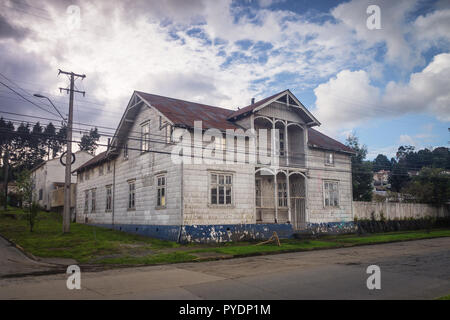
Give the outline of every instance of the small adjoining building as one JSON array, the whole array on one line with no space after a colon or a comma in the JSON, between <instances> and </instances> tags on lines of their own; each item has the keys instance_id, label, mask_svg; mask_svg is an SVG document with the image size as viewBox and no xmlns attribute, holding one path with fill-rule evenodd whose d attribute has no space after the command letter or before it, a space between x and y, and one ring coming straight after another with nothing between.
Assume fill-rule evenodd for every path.
<instances>
[{"instance_id":1,"label":"small adjoining building","mask_svg":"<svg viewBox=\"0 0 450 320\"><path fill-rule=\"evenodd\" d=\"M62 186L64 186L65 180L65 167L61 164L60 157L58 157L53 159L45 161L31 170L31 175L34 181L35 187L35 193L33 196L33 200L37 202L41 207L48 211L53 208L55 209L62 205L58 199L53 193ZM93 155L85 151L78 151L74 153L75 157L75 161L72 165L72 168L77 169L80 165L93 158ZM76 196L75 186L77 177L73 174L71 178L72 188L72 194ZM63 189L58 192L63 194ZM75 206L75 200L72 205Z\"/></svg>"},{"instance_id":2,"label":"small adjoining building","mask_svg":"<svg viewBox=\"0 0 450 320\"><path fill-rule=\"evenodd\" d=\"M280 237L290 237L294 232L311 229L318 231L338 231L350 228L353 220L352 207L351 156L354 150L314 129L321 124L289 90L285 90L236 111L137 91L133 93L108 149L76 169L78 178L76 216L76 221L176 241L218 242L246 239L266 239L275 230ZM252 151L261 151L263 145L266 149L252 158ZM236 138L228 139L228 132L234 132Z\"/></svg>"}]
</instances>

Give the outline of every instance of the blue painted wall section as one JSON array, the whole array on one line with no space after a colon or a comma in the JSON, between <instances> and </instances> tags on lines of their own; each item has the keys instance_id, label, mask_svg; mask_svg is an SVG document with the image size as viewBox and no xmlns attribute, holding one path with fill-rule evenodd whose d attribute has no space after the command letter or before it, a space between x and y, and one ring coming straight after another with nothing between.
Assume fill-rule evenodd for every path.
<instances>
[{"instance_id":1,"label":"blue painted wall section","mask_svg":"<svg viewBox=\"0 0 450 320\"><path fill-rule=\"evenodd\" d=\"M352 222L330 222L328 223L311 223L307 225L307 229L298 232L293 229L291 224L248 224L226 225L191 225L187 226L145 225L133 225L123 224L119 225L105 224L94 224L94 226L107 228L140 235L172 241L179 241L183 243L217 243L235 241L264 240L270 238L275 230L279 238L283 239L292 238L294 234L311 233L316 235L321 234L333 234L356 233L358 226Z\"/></svg>"},{"instance_id":2,"label":"blue painted wall section","mask_svg":"<svg viewBox=\"0 0 450 320\"><path fill-rule=\"evenodd\" d=\"M268 239L273 234L274 230L280 238L288 238L292 237L294 231L291 224L238 224L236 225L201 225L183 226L182 228L180 241L188 243L190 242L203 243L215 243L235 241L262 240Z\"/></svg>"},{"instance_id":3,"label":"blue painted wall section","mask_svg":"<svg viewBox=\"0 0 450 320\"><path fill-rule=\"evenodd\" d=\"M270 238L275 230L280 238L291 238L294 232L291 224L249 224L227 225L201 225L179 226L149 225L131 225L93 224L94 226L107 228L125 232L137 234L150 237L173 241L179 241L185 243L193 242L196 243L216 243L234 241L257 240L264 240Z\"/></svg>"}]
</instances>

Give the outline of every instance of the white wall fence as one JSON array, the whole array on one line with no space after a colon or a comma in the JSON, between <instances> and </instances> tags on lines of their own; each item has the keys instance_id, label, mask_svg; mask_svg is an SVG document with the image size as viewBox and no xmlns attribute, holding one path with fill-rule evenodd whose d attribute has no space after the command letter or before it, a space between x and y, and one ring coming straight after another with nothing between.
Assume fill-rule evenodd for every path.
<instances>
[{"instance_id":1,"label":"white wall fence","mask_svg":"<svg viewBox=\"0 0 450 320\"><path fill-rule=\"evenodd\" d=\"M434 217L450 217L449 206L435 207L427 204L413 203L378 202L365 202L353 201L353 215L359 219L371 219L372 212L374 212L376 219L379 220L381 212L386 219L394 220L392 219Z\"/></svg>"}]
</instances>

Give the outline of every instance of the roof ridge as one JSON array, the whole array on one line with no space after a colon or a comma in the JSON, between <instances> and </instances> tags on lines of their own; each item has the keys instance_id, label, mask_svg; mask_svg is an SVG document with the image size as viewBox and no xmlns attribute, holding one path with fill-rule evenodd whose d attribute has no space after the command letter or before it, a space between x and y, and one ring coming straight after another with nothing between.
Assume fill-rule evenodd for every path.
<instances>
[{"instance_id":1,"label":"roof ridge","mask_svg":"<svg viewBox=\"0 0 450 320\"><path fill-rule=\"evenodd\" d=\"M191 103L199 105L204 106L221 109L224 110L232 112L236 111L237 110L230 109L223 107L215 106L198 102L190 101L172 97L165 96L151 93L143 92L145 91L140 91L136 90L136 93L143 93L143 94L155 96L163 98L176 100L182 102Z\"/></svg>"}]
</instances>

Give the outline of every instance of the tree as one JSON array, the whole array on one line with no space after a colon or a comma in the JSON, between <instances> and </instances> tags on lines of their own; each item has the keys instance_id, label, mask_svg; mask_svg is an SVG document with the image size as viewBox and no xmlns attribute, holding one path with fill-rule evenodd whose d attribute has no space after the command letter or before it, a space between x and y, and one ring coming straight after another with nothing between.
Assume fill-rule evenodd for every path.
<instances>
[{"instance_id":1,"label":"tree","mask_svg":"<svg viewBox=\"0 0 450 320\"><path fill-rule=\"evenodd\" d=\"M7 210L8 189L8 185L10 173L10 165L9 165L12 148L12 143L14 135L13 134L15 129L13 124L9 120L9 122L4 121L4 119L0 117L0 153L2 160L3 170L4 192L3 196L4 200L4 210Z\"/></svg>"},{"instance_id":2,"label":"tree","mask_svg":"<svg viewBox=\"0 0 450 320\"><path fill-rule=\"evenodd\" d=\"M365 145L359 146L359 139L355 135L351 135L346 139L347 145L356 153L351 156L352 170L352 175L353 197L354 201L371 201L372 197L372 180L373 182L372 163L369 161L363 161L366 157L367 153L367 148Z\"/></svg>"},{"instance_id":3,"label":"tree","mask_svg":"<svg viewBox=\"0 0 450 320\"><path fill-rule=\"evenodd\" d=\"M98 129L96 128L90 130L89 134L85 134L83 135L79 144L80 150L90 152L88 153L94 154L98 146L97 141L99 140L100 136L98 133Z\"/></svg>"},{"instance_id":4,"label":"tree","mask_svg":"<svg viewBox=\"0 0 450 320\"><path fill-rule=\"evenodd\" d=\"M373 161L373 172L377 172L381 170L385 170L389 171L392 169L392 165L388 158L384 155L382 154L378 154L378 155Z\"/></svg>"},{"instance_id":5,"label":"tree","mask_svg":"<svg viewBox=\"0 0 450 320\"><path fill-rule=\"evenodd\" d=\"M407 168L406 167L403 163L397 163L393 165L393 168L389 176L389 182L391 185L391 190L396 192L400 192L407 184L410 180L410 179Z\"/></svg>"},{"instance_id":6,"label":"tree","mask_svg":"<svg viewBox=\"0 0 450 320\"><path fill-rule=\"evenodd\" d=\"M28 217L30 232L33 232L39 210L39 206L33 200L34 190L35 186L29 170L23 170L19 175L17 182L18 188L21 195L23 201L26 205L26 209L28 212Z\"/></svg>"},{"instance_id":7,"label":"tree","mask_svg":"<svg viewBox=\"0 0 450 320\"><path fill-rule=\"evenodd\" d=\"M423 168L416 177L414 176L410 184L404 188L404 192L414 196L417 201L423 203L429 203L438 206L442 205L450 201L450 174L445 171L445 169L439 168Z\"/></svg>"},{"instance_id":8,"label":"tree","mask_svg":"<svg viewBox=\"0 0 450 320\"><path fill-rule=\"evenodd\" d=\"M38 121L33 127L30 134L28 143L29 147L29 156L26 162L26 168L30 169L38 165L43 162L46 154L47 154L46 145L46 137L44 134L44 129Z\"/></svg>"},{"instance_id":9,"label":"tree","mask_svg":"<svg viewBox=\"0 0 450 320\"><path fill-rule=\"evenodd\" d=\"M58 151L57 146L58 142L57 140L56 129L52 123L50 122L45 128L44 133L43 131L44 137L44 143L47 150L46 149L47 155L47 159L50 160L50 158L55 158L56 155Z\"/></svg>"},{"instance_id":10,"label":"tree","mask_svg":"<svg viewBox=\"0 0 450 320\"><path fill-rule=\"evenodd\" d=\"M67 125L63 123L60 129L57 134L54 148L55 156L60 152L63 150L63 146L66 145L67 141Z\"/></svg>"}]
</instances>

